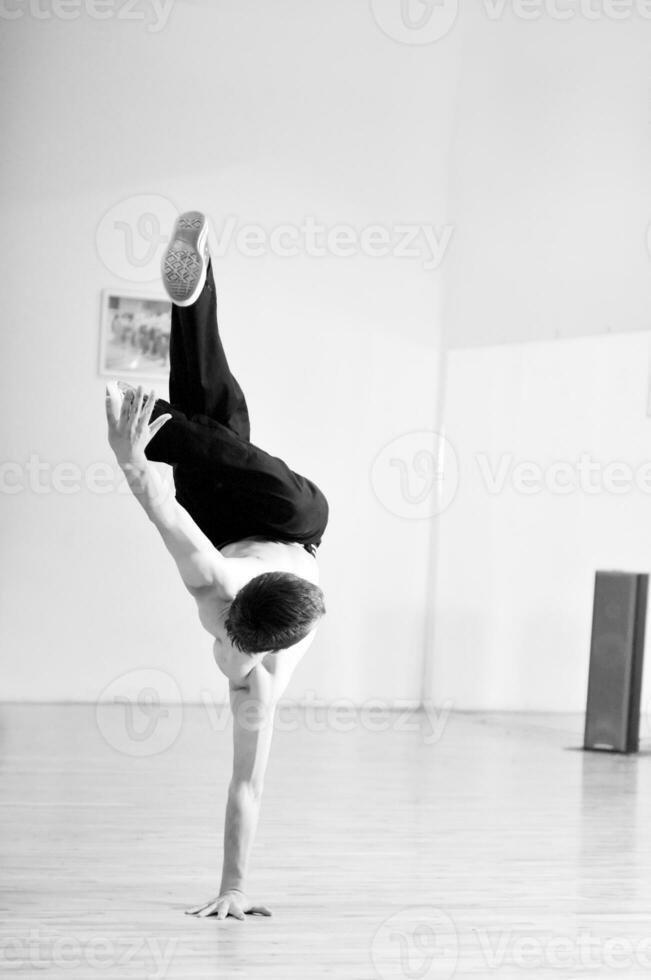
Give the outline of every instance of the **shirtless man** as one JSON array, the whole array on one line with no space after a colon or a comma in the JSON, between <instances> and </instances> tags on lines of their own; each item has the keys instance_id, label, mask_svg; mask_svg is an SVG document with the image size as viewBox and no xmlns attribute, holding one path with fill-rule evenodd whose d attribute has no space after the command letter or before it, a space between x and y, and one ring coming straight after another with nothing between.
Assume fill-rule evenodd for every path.
<instances>
[{"instance_id":1,"label":"shirtless man","mask_svg":"<svg viewBox=\"0 0 651 980\"><path fill-rule=\"evenodd\" d=\"M214 638L214 659L228 679L233 720L234 762L225 817L223 868L218 897L187 912L191 915L244 918L245 913L271 915L265 906L253 904L246 893L247 864L256 829L273 728L274 710L296 667L311 643L319 620L325 611L315 555L328 519L328 505L322 492L310 481L251 443L247 405L238 383L230 372L218 332L215 288L207 245L207 221L200 212L189 212L179 217L163 261L163 281L172 301L170 404L125 385L108 384L106 398L109 442L132 491L161 536L197 606L200 622ZM176 500L150 462L159 460L173 466Z\"/></svg>"}]
</instances>

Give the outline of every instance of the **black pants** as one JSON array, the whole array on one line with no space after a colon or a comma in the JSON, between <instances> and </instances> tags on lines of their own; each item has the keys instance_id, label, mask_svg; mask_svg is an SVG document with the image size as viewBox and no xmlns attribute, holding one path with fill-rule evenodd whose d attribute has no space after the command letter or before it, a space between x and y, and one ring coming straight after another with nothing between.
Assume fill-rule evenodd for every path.
<instances>
[{"instance_id":1,"label":"black pants","mask_svg":"<svg viewBox=\"0 0 651 980\"><path fill-rule=\"evenodd\" d=\"M170 403L157 400L153 417L169 412L172 416L147 447L148 459L172 464L177 499L218 549L230 542L254 536L286 542L299 542L310 550L319 545L328 520L328 506L325 496L313 482L291 470L281 459L273 457L251 443L248 410L242 390L230 371L218 332L216 294L212 270L209 266L205 287L198 300L190 307L172 307L170 350Z\"/></svg>"}]
</instances>

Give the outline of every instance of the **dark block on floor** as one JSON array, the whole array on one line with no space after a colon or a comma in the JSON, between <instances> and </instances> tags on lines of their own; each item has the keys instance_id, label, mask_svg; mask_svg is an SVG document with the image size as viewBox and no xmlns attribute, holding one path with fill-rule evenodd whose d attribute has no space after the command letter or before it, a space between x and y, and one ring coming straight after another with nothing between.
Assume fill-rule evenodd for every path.
<instances>
[{"instance_id":1,"label":"dark block on floor","mask_svg":"<svg viewBox=\"0 0 651 980\"><path fill-rule=\"evenodd\" d=\"M648 575L622 572L598 571L595 577L594 599L589 678L584 743L584 749L628 753L637 752L639 743L640 705L648 584Z\"/></svg>"}]
</instances>

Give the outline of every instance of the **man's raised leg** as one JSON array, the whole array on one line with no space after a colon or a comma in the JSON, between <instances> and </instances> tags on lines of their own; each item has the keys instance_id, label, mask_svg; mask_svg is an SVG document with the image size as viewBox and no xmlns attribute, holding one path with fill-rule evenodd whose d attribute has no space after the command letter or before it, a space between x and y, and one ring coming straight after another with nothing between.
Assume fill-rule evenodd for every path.
<instances>
[{"instance_id":1,"label":"man's raised leg","mask_svg":"<svg viewBox=\"0 0 651 980\"><path fill-rule=\"evenodd\" d=\"M327 506L316 486L293 471L282 461L251 444L247 405L240 386L231 373L218 331L216 292L202 224L206 219L196 211L180 217L162 266L167 291L174 296L168 280L175 270L195 269L195 280L185 284L182 291L189 298L172 306L170 393L171 406L159 399L153 417L167 412L173 417L147 445L147 458L173 465L177 497L203 531L216 543L256 534L280 539L310 542L319 539Z\"/></svg>"},{"instance_id":2,"label":"man's raised leg","mask_svg":"<svg viewBox=\"0 0 651 980\"><path fill-rule=\"evenodd\" d=\"M185 212L178 219L162 264L163 284L173 302L170 344L170 403L189 418L197 415L205 416L226 426L242 439L249 440L250 428L246 402L241 388L231 373L218 331L216 290L207 242L208 228L206 216L198 212Z\"/></svg>"},{"instance_id":3,"label":"man's raised leg","mask_svg":"<svg viewBox=\"0 0 651 980\"><path fill-rule=\"evenodd\" d=\"M148 458L172 464L204 465L214 443L215 432L206 440L207 432L201 428L188 426L187 422L217 422L236 437L235 448L250 439L250 426L247 406L243 392L230 370L218 330L216 290L207 242L207 219L201 212L185 212L177 221L162 263L163 283L172 301L170 348L170 403L158 398L152 418L164 413L172 414L174 424L166 426L148 447ZM190 428L194 429L195 439L190 436Z\"/></svg>"}]
</instances>

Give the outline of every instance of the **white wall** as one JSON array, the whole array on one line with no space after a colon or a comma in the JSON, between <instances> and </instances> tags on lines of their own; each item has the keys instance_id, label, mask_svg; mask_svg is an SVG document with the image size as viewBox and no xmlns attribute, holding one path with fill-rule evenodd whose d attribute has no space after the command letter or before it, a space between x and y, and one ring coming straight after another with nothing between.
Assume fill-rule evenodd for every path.
<instances>
[{"instance_id":1,"label":"white wall","mask_svg":"<svg viewBox=\"0 0 651 980\"><path fill-rule=\"evenodd\" d=\"M442 333L450 347L646 328L651 283L646 238L649 221L648 21L523 20L506 11L495 21L486 13L492 4L464 5L451 32L432 45L400 44L381 31L366 0L177 1L161 31L142 21L18 17L0 32L3 112L2 208L5 259L0 348L2 459L24 467L31 454L52 465L64 460L83 468L108 458L102 416L103 380L96 375L99 290L105 287L137 288L138 270L112 251L101 231L121 207L134 218L143 207L166 219L173 210L197 205L208 212L219 235L228 217L270 229L312 216L326 225L454 224L454 239L442 271L425 271L421 258L245 257L232 247L218 263L222 327L234 367L250 398L255 439L322 484L332 502L332 522L320 559L331 614L290 692L293 696L418 698L428 602L440 584L444 611L450 594L443 567L428 581L430 557L439 553L436 522L404 520L381 503L393 490L371 485L371 465L376 454L397 435L437 426ZM140 665L170 672L187 698L224 690L210 662L207 642L164 554L134 504L122 495L35 493L29 490L1 496L0 626L4 666L1 696L12 698L94 698L111 680ZM528 697L504 698L487 687L486 700L524 706ZM450 375L450 412L460 396ZM435 675L447 652L436 646ZM140 2L150 21L154 5Z\"/></svg>"},{"instance_id":2,"label":"white wall","mask_svg":"<svg viewBox=\"0 0 651 980\"><path fill-rule=\"evenodd\" d=\"M628 5L628 19L616 21L604 15L609 5L598 2L582 5L575 0L546 4L482 1L464 6L453 141L451 150L449 215L457 231L446 268L450 294L445 316L445 339L453 347L647 329L651 281L647 234L651 216L651 135L649 101L649 61L651 54L651 22L635 14L635 4ZM573 18L560 20L546 12L557 9ZM526 20L512 12L523 8L534 16ZM593 11L593 20L580 15L581 8ZM504 10L496 20L486 10Z\"/></svg>"},{"instance_id":3,"label":"white wall","mask_svg":"<svg viewBox=\"0 0 651 980\"><path fill-rule=\"evenodd\" d=\"M651 216L649 100L650 23L630 9L628 19L618 22L604 14L606 5L590 4L597 17L587 19L578 3L539 4L532 21L513 12L536 6L484 2L464 6L450 168L449 213L456 235L446 268L445 342L450 348L444 414L446 431L461 457L462 478L457 500L434 524L434 601L426 691L438 703L450 697L459 708L582 709L585 701L593 578L595 567L649 568L650 550L643 531L648 510L647 495L519 495L508 487L495 497L487 492L477 469L476 453L507 454L545 464L591 451L599 458L635 462L648 454L649 423L645 416L651 286L647 232ZM549 10L573 10L569 20L556 19ZM539 343L545 339L581 337L586 341ZM482 351L475 345L507 344Z\"/></svg>"},{"instance_id":4,"label":"white wall","mask_svg":"<svg viewBox=\"0 0 651 980\"><path fill-rule=\"evenodd\" d=\"M217 3L176 3L165 29L150 33L143 21L38 19L28 14L3 24L3 265L0 409L3 460L24 466L33 453L51 466L63 460L82 468L111 457L105 441L102 380L97 372L98 295L104 286L134 288L140 274L95 239L103 217L116 205L144 195L160 196L178 208L201 207L219 231L228 215L269 228L313 216L327 225L392 225L404 221L443 223L455 51L452 41L435 60L387 38L374 23L366 0L274 0L221 0ZM429 551L428 529L400 520L380 505L368 478L372 459L395 434L435 424L439 363L438 278L416 259L244 257L232 248L218 264L222 327L234 370L249 396L255 440L322 484L331 501L332 523L320 554L330 612L313 651L296 676L291 696L419 698ZM158 540L132 499L119 495L25 491L1 495L1 594L2 698L93 699L111 682L137 667L169 672L187 699L225 691L210 658L209 644ZM110 690L113 695L134 685L128 675Z\"/></svg>"},{"instance_id":5,"label":"white wall","mask_svg":"<svg viewBox=\"0 0 651 980\"><path fill-rule=\"evenodd\" d=\"M646 415L651 357L651 331L624 335L461 350L449 354L445 431L457 454L461 474L456 498L438 519L438 586L434 624L435 653L428 694L438 702L450 699L458 709L583 710L586 698L594 572L598 569L651 571L651 419ZM647 669L643 700L646 705L651 693L651 671ZM524 462L535 468L517 469Z\"/></svg>"}]
</instances>

